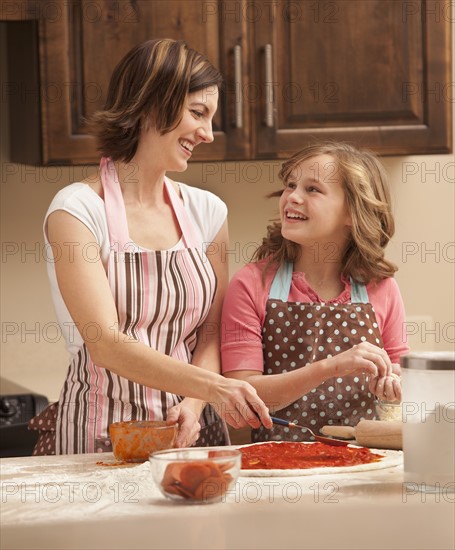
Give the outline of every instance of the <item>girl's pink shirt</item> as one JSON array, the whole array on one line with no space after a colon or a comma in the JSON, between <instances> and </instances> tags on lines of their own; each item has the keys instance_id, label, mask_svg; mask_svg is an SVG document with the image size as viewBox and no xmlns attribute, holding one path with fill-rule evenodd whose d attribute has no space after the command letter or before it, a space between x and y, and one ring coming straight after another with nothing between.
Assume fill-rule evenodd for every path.
<instances>
[{"instance_id":1,"label":"girl's pink shirt","mask_svg":"<svg viewBox=\"0 0 455 550\"><path fill-rule=\"evenodd\" d=\"M262 277L265 260L259 262L248 264L236 273L230 282L223 305L221 332L222 373L239 370L250 370L263 371L262 338L262 329L264 321L266 304L271 284L277 268L273 267L269 270L263 284ZM388 278L381 281L368 284L367 289L369 300L375 311L377 321L384 343L384 347L393 363L399 363L400 357L410 350L406 342L405 313L403 301L395 279ZM305 302L345 303L350 301L351 286L348 279L342 278L345 287L339 296L332 300L323 301L308 284L303 272L293 272L288 302Z\"/></svg>"}]
</instances>

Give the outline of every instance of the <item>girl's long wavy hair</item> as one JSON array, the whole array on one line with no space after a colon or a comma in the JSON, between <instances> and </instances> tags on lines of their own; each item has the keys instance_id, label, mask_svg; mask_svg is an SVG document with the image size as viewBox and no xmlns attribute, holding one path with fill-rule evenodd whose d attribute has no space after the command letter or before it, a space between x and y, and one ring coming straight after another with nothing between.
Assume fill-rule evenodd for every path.
<instances>
[{"instance_id":1,"label":"girl's long wavy hair","mask_svg":"<svg viewBox=\"0 0 455 550\"><path fill-rule=\"evenodd\" d=\"M310 144L284 162L278 175L285 186L291 175L303 161L321 155L330 155L335 162L336 174L339 178L344 190L346 203L350 214L352 223L350 239L342 259L342 274L364 284L374 281L378 281L391 276L397 271L397 267L385 258L384 249L394 233L395 226L391 208L391 200L386 173L376 156L368 151L361 151L346 143L332 142ZM281 221L274 221L267 229L267 235L253 255L253 261L268 258L263 277L273 264L281 264L286 261L294 263L299 257L300 249L299 245L284 238L281 233ZM267 196L278 197L284 192L280 190Z\"/></svg>"},{"instance_id":2,"label":"girl's long wavy hair","mask_svg":"<svg viewBox=\"0 0 455 550\"><path fill-rule=\"evenodd\" d=\"M222 84L222 76L206 57L188 46L184 41L165 38L148 41L138 45L128 52L115 68L111 77L104 109L94 113L87 122L88 130L96 137L99 152L104 156L120 161L130 162L135 155L142 130L147 128L152 123L162 135L171 131L179 124L182 118L188 94L213 86L220 88Z\"/></svg>"}]
</instances>

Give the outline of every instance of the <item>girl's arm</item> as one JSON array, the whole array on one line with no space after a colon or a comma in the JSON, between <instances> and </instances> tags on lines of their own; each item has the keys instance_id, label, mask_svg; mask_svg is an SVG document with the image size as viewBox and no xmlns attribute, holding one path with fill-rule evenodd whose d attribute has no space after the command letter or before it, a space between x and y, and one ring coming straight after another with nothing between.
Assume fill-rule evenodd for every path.
<instances>
[{"instance_id":1,"label":"girl's arm","mask_svg":"<svg viewBox=\"0 0 455 550\"><path fill-rule=\"evenodd\" d=\"M288 405L318 386L327 379L352 373L366 373L372 378L386 375L391 372L392 366L386 351L372 344L363 343L333 357L325 359L286 373L271 375L263 375L262 332L267 291L263 286L259 268L255 268L254 264L242 269L232 280L228 288L223 308L222 323L222 359L224 375L232 379L246 380L252 384L271 411L279 410Z\"/></svg>"},{"instance_id":2,"label":"girl's arm","mask_svg":"<svg viewBox=\"0 0 455 550\"><path fill-rule=\"evenodd\" d=\"M406 317L404 303L397 283L394 278L388 278L378 283L368 287L368 293L376 314L377 319L381 332L384 347L393 363L399 364L401 356L409 352L408 335L408 328L406 322Z\"/></svg>"},{"instance_id":3,"label":"girl's arm","mask_svg":"<svg viewBox=\"0 0 455 550\"><path fill-rule=\"evenodd\" d=\"M369 387L370 391L383 400L400 402L402 396L400 378L400 357L409 351L409 346L407 340L407 331L405 309L402 297L397 283L394 278L388 278L373 286L369 291L377 316L380 325L384 348L388 354L393 364L393 375L371 380Z\"/></svg>"},{"instance_id":4,"label":"girl's arm","mask_svg":"<svg viewBox=\"0 0 455 550\"><path fill-rule=\"evenodd\" d=\"M226 372L225 376L241 380L247 381L255 387L259 395L269 408L272 413L285 407L311 391L325 381L331 378L351 374L364 374L376 379L378 375L386 377L386 373L390 373L392 366L386 352L382 349L370 343L365 342L354 346L350 349L335 356L306 365L293 371L274 375L264 375L255 371L247 370Z\"/></svg>"},{"instance_id":5,"label":"girl's arm","mask_svg":"<svg viewBox=\"0 0 455 550\"><path fill-rule=\"evenodd\" d=\"M96 326L100 337L91 341L85 342L92 359L98 365L139 384L221 405L227 408L239 411L240 423L257 427L259 423L251 411L252 406L256 409L265 425L272 425L266 409L252 387L246 384L226 384L227 380L215 373L191 365L163 354L116 330L118 323L117 312L105 271L99 255L96 261L84 257L84 251L93 246L94 238L90 230L81 222L69 213L60 210L54 212L48 217L47 228L49 241L59 253L55 266L60 291L71 316L82 335L85 327Z\"/></svg>"}]
</instances>

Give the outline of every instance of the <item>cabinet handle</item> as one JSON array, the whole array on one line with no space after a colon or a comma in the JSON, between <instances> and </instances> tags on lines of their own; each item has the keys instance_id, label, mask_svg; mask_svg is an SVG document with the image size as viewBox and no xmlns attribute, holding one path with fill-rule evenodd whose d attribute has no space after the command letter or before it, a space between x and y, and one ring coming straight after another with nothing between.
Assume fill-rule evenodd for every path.
<instances>
[{"instance_id":1,"label":"cabinet handle","mask_svg":"<svg viewBox=\"0 0 455 550\"><path fill-rule=\"evenodd\" d=\"M235 128L243 128L243 115L242 92L242 49L240 45L236 45L234 48L234 69L235 91Z\"/></svg>"},{"instance_id":2,"label":"cabinet handle","mask_svg":"<svg viewBox=\"0 0 455 550\"><path fill-rule=\"evenodd\" d=\"M273 85L273 77L272 54L272 44L266 44L265 47L265 106L266 110L265 115L265 123L267 127L272 128L274 127L274 114Z\"/></svg>"}]
</instances>

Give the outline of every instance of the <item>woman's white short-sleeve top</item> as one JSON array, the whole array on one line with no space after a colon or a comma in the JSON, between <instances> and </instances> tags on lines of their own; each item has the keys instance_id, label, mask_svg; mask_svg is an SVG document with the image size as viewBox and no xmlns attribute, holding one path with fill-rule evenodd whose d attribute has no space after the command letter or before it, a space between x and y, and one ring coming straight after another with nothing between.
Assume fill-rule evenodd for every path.
<instances>
[{"instance_id":1,"label":"woman's white short-sleeve top","mask_svg":"<svg viewBox=\"0 0 455 550\"><path fill-rule=\"evenodd\" d=\"M69 213L86 225L93 235L93 246L88 246L84 254L94 261L99 255L106 270L110 251L110 243L104 201L89 185L78 182L70 185L60 190L53 199L46 214L44 225L44 236L47 247L47 269L50 282L52 298L60 326L70 355L76 354L84 342L65 305L58 286L55 270L55 263L58 259L59 250L55 249L55 258L52 254L47 236L46 225L48 216L54 211L63 210ZM206 249L209 244L213 241L226 219L227 215L227 208L224 202L211 192L179 183L180 190L184 205L190 220L199 235L202 249ZM170 250L177 250L185 247L181 240ZM77 245L68 242L67 246ZM137 250L143 250L138 245Z\"/></svg>"}]
</instances>

